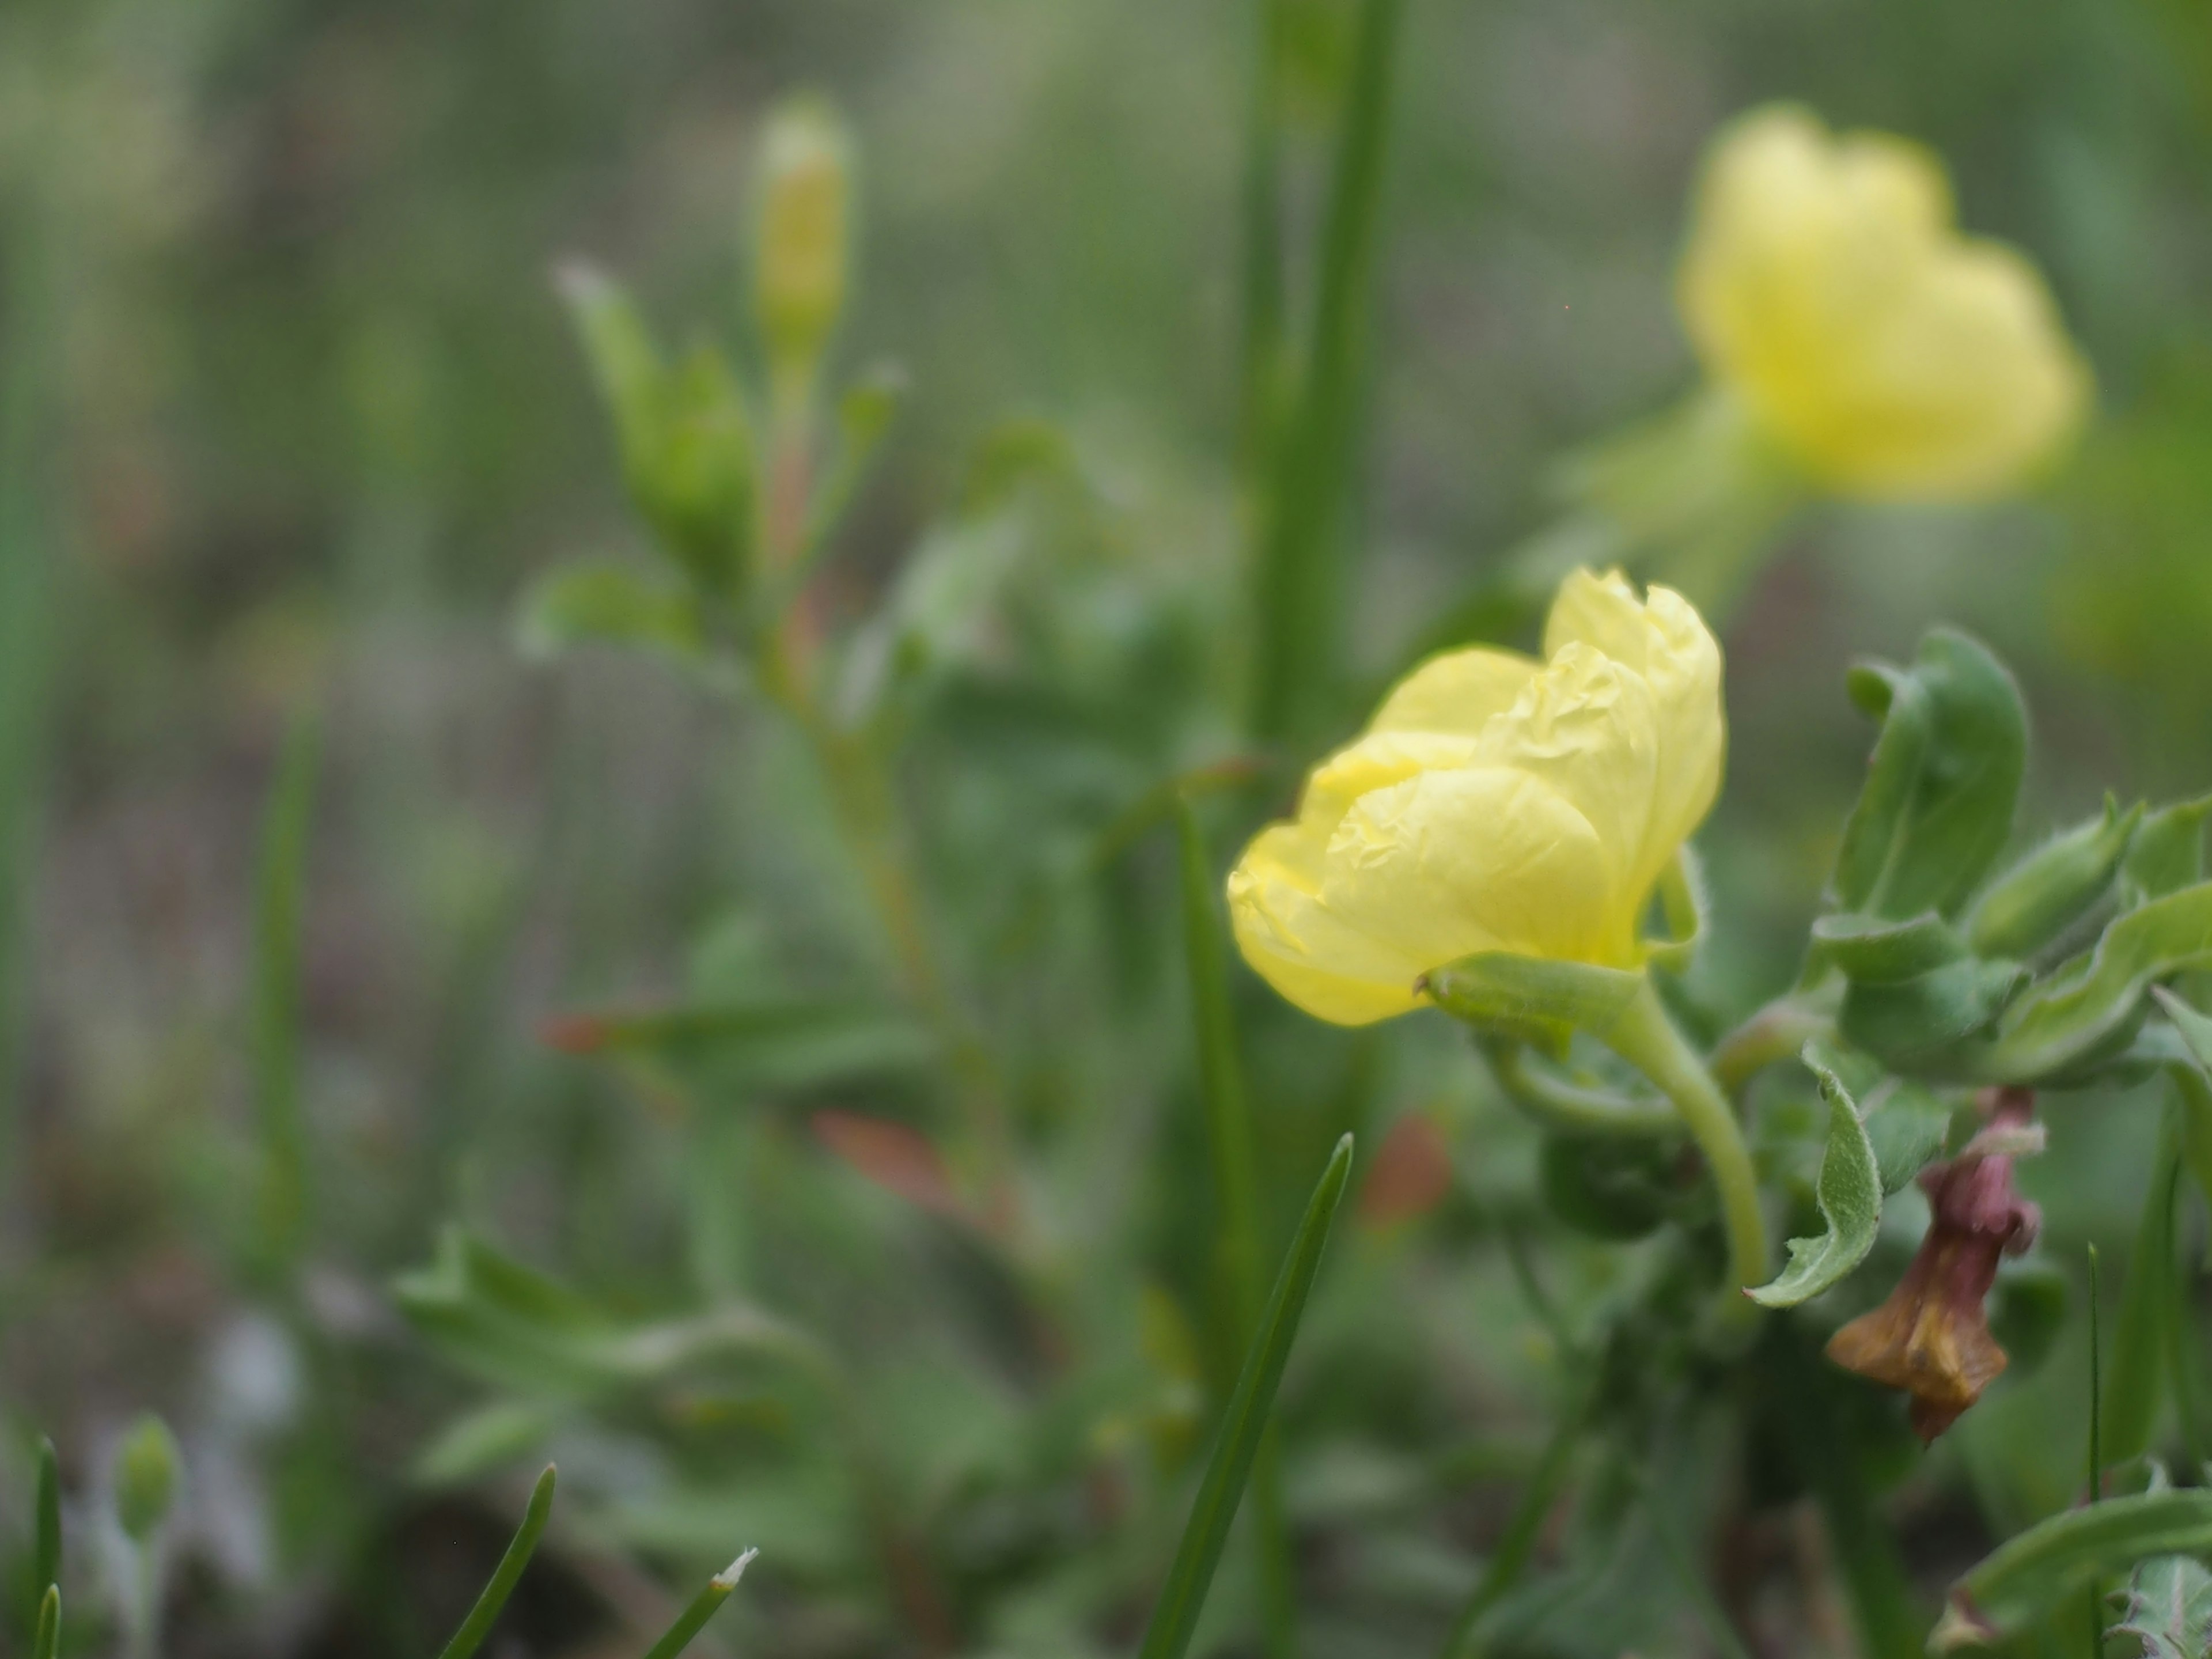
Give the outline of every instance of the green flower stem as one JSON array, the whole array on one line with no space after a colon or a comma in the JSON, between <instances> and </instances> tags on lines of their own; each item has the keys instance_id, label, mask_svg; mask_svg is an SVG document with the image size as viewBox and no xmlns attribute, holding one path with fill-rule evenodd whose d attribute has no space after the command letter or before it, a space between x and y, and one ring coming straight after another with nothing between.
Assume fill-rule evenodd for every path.
<instances>
[{"instance_id":1,"label":"green flower stem","mask_svg":"<svg viewBox=\"0 0 2212 1659\"><path fill-rule=\"evenodd\" d=\"M1573 1133L1650 1138L1678 1134L1683 1124L1681 1115L1665 1102L1638 1099L1577 1084L1530 1063L1522 1044L1508 1039L1484 1042L1484 1052L1499 1086L1514 1103L1540 1123Z\"/></svg>"},{"instance_id":2,"label":"green flower stem","mask_svg":"<svg viewBox=\"0 0 2212 1659\"><path fill-rule=\"evenodd\" d=\"M1738 1098L1757 1074L1770 1065L1797 1058L1808 1041L1832 1037L1835 1030L1832 1014L1787 994L1765 1006L1723 1038L1712 1051L1711 1068L1714 1079L1730 1098Z\"/></svg>"},{"instance_id":3,"label":"green flower stem","mask_svg":"<svg viewBox=\"0 0 2212 1659\"><path fill-rule=\"evenodd\" d=\"M1719 1191L1730 1260L1727 1307L1739 1316L1752 1306L1739 1295L1742 1287L1763 1284L1767 1277L1768 1249L1753 1167L1735 1113L1707 1068L1673 1024L1647 980L1608 1030L1593 1033L1648 1078L1674 1103L1705 1157Z\"/></svg>"}]
</instances>

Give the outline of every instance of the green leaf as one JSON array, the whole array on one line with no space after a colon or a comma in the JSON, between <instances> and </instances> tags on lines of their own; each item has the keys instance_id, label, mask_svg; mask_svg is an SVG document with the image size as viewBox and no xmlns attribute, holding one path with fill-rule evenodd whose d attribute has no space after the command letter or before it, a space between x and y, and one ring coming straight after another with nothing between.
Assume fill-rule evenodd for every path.
<instances>
[{"instance_id":1,"label":"green leaf","mask_svg":"<svg viewBox=\"0 0 2212 1659\"><path fill-rule=\"evenodd\" d=\"M2124 1048L2141 1017L2146 995L2155 981L2212 963L2212 884L2201 884L2149 902L2112 922L2092 951L2082 953L2012 1004L2000 1020L1993 1044L1977 1063L1981 1074L1994 1081L2033 1084Z\"/></svg>"},{"instance_id":2,"label":"green leaf","mask_svg":"<svg viewBox=\"0 0 2212 1659\"><path fill-rule=\"evenodd\" d=\"M2027 726L2019 691L2008 672L1986 648L1962 633L1936 629L1924 638L1911 670L1870 665L1856 672L1850 684L1855 702L1884 718L1863 793L1846 824L1830 891L1837 908L1901 921L1930 910L1954 916L1980 883L2008 837L2025 763Z\"/></svg>"},{"instance_id":3,"label":"green leaf","mask_svg":"<svg viewBox=\"0 0 2212 1659\"><path fill-rule=\"evenodd\" d=\"M2212 1648L2212 1571L2185 1554L2154 1557L2139 1564L2131 1576L2126 1595L2124 1622L2113 1626L2106 1634L2131 1636L2142 1642L2143 1659L2203 1659Z\"/></svg>"},{"instance_id":4,"label":"green leaf","mask_svg":"<svg viewBox=\"0 0 2212 1659\"><path fill-rule=\"evenodd\" d=\"M464 1369L526 1400L593 1400L672 1378L696 1366L765 1359L817 1376L830 1369L824 1352L803 1331L744 1304L725 1304L694 1318L642 1323L623 1320L561 1284L503 1255L459 1227L447 1229L432 1264L394 1280L393 1297L404 1316Z\"/></svg>"},{"instance_id":5,"label":"green leaf","mask_svg":"<svg viewBox=\"0 0 2212 1659\"><path fill-rule=\"evenodd\" d=\"M1899 1191L1942 1152L1947 1140L1953 1109L1948 1103L1921 1085L1887 1077L1865 1097L1863 1123L1875 1157L1885 1196Z\"/></svg>"},{"instance_id":6,"label":"green leaf","mask_svg":"<svg viewBox=\"0 0 2212 1659\"><path fill-rule=\"evenodd\" d=\"M1967 926L1974 951L1984 957L2024 959L2049 946L2110 890L2146 810L2140 802L2123 813L2109 795L2102 815L2057 836L2019 861L1977 900Z\"/></svg>"},{"instance_id":7,"label":"green leaf","mask_svg":"<svg viewBox=\"0 0 2212 1659\"><path fill-rule=\"evenodd\" d=\"M2202 1553L2212 1548L2212 1490L2169 1490L2114 1498L2054 1515L2002 1544L1955 1583L1945 1618L1929 1641L1939 1653L1997 1642L2079 1598L2099 1581L2130 1571L2140 1561L2163 1555Z\"/></svg>"},{"instance_id":8,"label":"green leaf","mask_svg":"<svg viewBox=\"0 0 2212 1659\"><path fill-rule=\"evenodd\" d=\"M1838 1030L1853 1043L1891 1065L1912 1066L1929 1061L1990 1024L2020 983L2023 974L2013 963L1984 962L1972 956L1962 933L1930 911L1902 922L1851 913L1822 917L1814 926L1812 961L1840 969L1849 982L1837 1020Z\"/></svg>"},{"instance_id":9,"label":"green leaf","mask_svg":"<svg viewBox=\"0 0 2212 1659\"><path fill-rule=\"evenodd\" d=\"M701 658L706 633L696 598L688 588L613 563L591 562L565 566L543 574L530 588L521 605L518 626L518 645L526 655L544 659L585 644L652 651L688 664Z\"/></svg>"},{"instance_id":10,"label":"green leaf","mask_svg":"<svg viewBox=\"0 0 2212 1659\"><path fill-rule=\"evenodd\" d=\"M1406 0L1361 0L1358 43L1322 230L1316 289L1303 374L1273 453L1260 510L1260 538L1253 568L1255 641L1252 731L1272 741L1310 730L1338 691L1347 551L1345 520L1363 399L1368 314L1380 234L1382 174L1392 100L1397 37Z\"/></svg>"},{"instance_id":11,"label":"green leaf","mask_svg":"<svg viewBox=\"0 0 2212 1659\"><path fill-rule=\"evenodd\" d=\"M2212 794L2201 799L2170 805L2148 815L2133 838L2122 866L2124 896L2130 907L2180 890L2204 880L2203 830L2207 812L2212 812Z\"/></svg>"},{"instance_id":12,"label":"green leaf","mask_svg":"<svg viewBox=\"0 0 2212 1659\"><path fill-rule=\"evenodd\" d=\"M38 1603L31 1651L33 1659L57 1659L61 1637L61 1601L58 1584L49 1583Z\"/></svg>"},{"instance_id":13,"label":"green leaf","mask_svg":"<svg viewBox=\"0 0 2212 1659\"><path fill-rule=\"evenodd\" d=\"M2167 1328L2174 1293L2176 1207L2181 1165L2179 1129L2170 1122L2161 1135L2157 1161L2146 1187L2119 1316L2103 1372L2102 1454L2107 1466L2129 1462L2148 1451L2165 1394Z\"/></svg>"},{"instance_id":14,"label":"green leaf","mask_svg":"<svg viewBox=\"0 0 2212 1659\"><path fill-rule=\"evenodd\" d=\"M1855 1104L1837 1073L1822 1062L1809 1044L1805 1063L1814 1071L1830 1109L1829 1133L1816 1186L1816 1200L1827 1227L1821 1237L1789 1240L1790 1263L1771 1284L1746 1291L1753 1300L1769 1308L1793 1307L1832 1287L1859 1265L1872 1249L1879 1230L1884 1188L1875 1152Z\"/></svg>"},{"instance_id":15,"label":"green leaf","mask_svg":"<svg viewBox=\"0 0 2212 1659\"><path fill-rule=\"evenodd\" d=\"M1545 1136L1539 1153L1540 1188L1549 1207L1571 1226L1594 1237L1623 1242L1647 1236L1665 1222L1674 1205L1680 1169L1680 1140L1618 1136L1552 1133Z\"/></svg>"},{"instance_id":16,"label":"green leaf","mask_svg":"<svg viewBox=\"0 0 2212 1659\"><path fill-rule=\"evenodd\" d=\"M1686 972L1695 960L1696 952L1705 934L1710 903L1702 864L1692 848L1686 843L1662 874L1657 888L1658 906L1667 928L1665 938L1646 941L1649 963L1673 972Z\"/></svg>"},{"instance_id":17,"label":"green leaf","mask_svg":"<svg viewBox=\"0 0 2212 1659\"><path fill-rule=\"evenodd\" d=\"M1494 951L1462 958L1425 976L1425 994L1443 1011L1485 1032L1526 1041L1554 1053L1563 1053L1567 1038L1577 1030L1601 1035L1615 1024L1646 981L1637 973Z\"/></svg>"},{"instance_id":18,"label":"green leaf","mask_svg":"<svg viewBox=\"0 0 2212 1659\"><path fill-rule=\"evenodd\" d=\"M708 1584L681 1613L660 1639L648 1650L646 1659L676 1659L690 1644L736 1588L747 1567L758 1554L757 1548L748 1547L721 1571L710 1578Z\"/></svg>"},{"instance_id":19,"label":"green leaf","mask_svg":"<svg viewBox=\"0 0 2212 1659\"><path fill-rule=\"evenodd\" d=\"M702 591L734 604L742 599L750 572L756 531L756 466L750 418L735 378L718 353L702 344L672 371L665 366L638 312L619 285L588 267L565 268L558 280L616 428L624 477L634 502L670 553Z\"/></svg>"},{"instance_id":20,"label":"green leaf","mask_svg":"<svg viewBox=\"0 0 2212 1659\"><path fill-rule=\"evenodd\" d=\"M557 1016L542 1028L544 1040L567 1053L634 1060L690 1084L702 1093L720 1096L760 1090L803 1091L915 1071L936 1058L936 1041L922 1025L906 1013L877 1009L832 999L771 1001L746 1000L644 1009L586 1011Z\"/></svg>"},{"instance_id":21,"label":"green leaf","mask_svg":"<svg viewBox=\"0 0 2212 1659\"><path fill-rule=\"evenodd\" d=\"M462 1624L441 1651L440 1659L469 1659L483 1643L536 1548L550 1516L556 1482L556 1469L549 1463L536 1482L522 1522L489 1581Z\"/></svg>"},{"instance_id":22,"label":"green leaf","mask_svg":"<svg viewBox=\"0 0 2212 1659\"><path fill-rule=\"evenodd\" d=\"M1272 1409L1273 1401L1326 1243L1333 1218L1346 1190L1352 1160L1352 1136L1342 1137L1316 1188L1267 1304L1224 1417L1211 1457L1142 1644L1139 1659L1182 1659L1193 1634Z\"/></svg>"},{"instance_id":23,"label":"green leaf","mask_svg":"<svg viewBox=\"0 0 2212 1659\"><path fill-rule=\"evenodd\" d=\"M59 1582L62 1563L62 1540L59 1479L58 1456L51 1437L41 1437L38 1452L33 1527L33 1546L31 1586L34 1591Z\"/></svg>"}]
</instances>

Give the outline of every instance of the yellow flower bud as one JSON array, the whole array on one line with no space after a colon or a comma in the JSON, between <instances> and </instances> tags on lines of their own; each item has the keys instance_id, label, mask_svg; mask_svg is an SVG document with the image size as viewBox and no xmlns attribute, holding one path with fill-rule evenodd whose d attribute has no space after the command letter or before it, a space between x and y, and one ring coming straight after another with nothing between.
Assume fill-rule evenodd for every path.
<instances>
[{"instance_id":1,"label":"yellow flower bud","mask_svg":"<svg viewBox=\"0 0 2212 1659\"><path fill-rule=\"evenodd\" d=\"M1678 303L1696 349L1711 378L1737 396L1808 474L1839 495L1887 500L1970 500L2003 493L2055 452L2077 426L2093 391L2090 372L2068 337L2039 272L2015 249L1957 232L1948 180L1938 159L1910 142L1873 131L1832 136L1806 110L1773 106L1739 118L1715 143L1705 163L1678 284Z\"/></svg>"},{"instance_id":2,"label":"yellow flower bud","mask_svg":"<svg viewBox=\"0 0 2212 1659\"><path fill-rule=\"evenodd\" d=\"M1248 963L1287 999L1322 1020L1358 1025L1413 1010L1421 975L1474 952L1496 951L1614 967L1637 966L1645 952L1638 928L1656 881L1716 799L1725 749L1719 647L1695 610L1674 591L1656 586L1643 602L1623 577L1577 571L1560 587L1545 633L1545 661L1483 647L1449 653L1422 664L1389 696L1363 737L1322 763L1309 779L1297 819L1263 830L1228 879L1234 933Z\"/></svg>"},{"instance_id":3,"label":"yellow flower bud","mask_svg":"<svg viewBox=\"0 0 2212 1659\"><path fill-rule=\"evenodd\" d=\"M761 333L773 358L784 364L809 368L825 345L844 306L848 275L852 150L846 129L832 108L819 100L800 97L779 106L768 123L761 165L755 300Z\"/></svg>"}]
</instances>

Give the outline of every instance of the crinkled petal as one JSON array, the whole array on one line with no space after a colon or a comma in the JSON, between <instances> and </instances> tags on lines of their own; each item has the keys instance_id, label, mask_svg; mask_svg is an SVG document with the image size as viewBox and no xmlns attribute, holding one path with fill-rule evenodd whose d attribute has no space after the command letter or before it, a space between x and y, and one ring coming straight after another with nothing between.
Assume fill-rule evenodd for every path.
<instances>
[{"instance_id":1,"label":"crinkled petal","mask_svg":"<svg viewBox=\"0 0 2212 1659\"><path fill-rule=\"evenodd\" d=\"M1476 951L1496 950L1585 961L1620 961L1622 942L1615 937L1613 873L1599 836L1584 817L1541 779L1524 769L1484 766L1428 772L1362 798L1346 815L1325 848L1320 895L1322 907L1364 939L1387 939L1424 972Z\"/></svg>"},{"instance_id":2,"label":"crinkled petal","mask_svg":"<svg viewBox=\"0 0 2212 1659\"><path fill-rule=\"evenodd\" d=\"M1492 716L1509 710L1543 665L1524 655L1486 647L1443 653L1425 660L1393 690L1370 724L1369 732L1420 732L1478 737Z\"/></svg>"},{"instance_id":3,"label":"crinkled petal","mask_svg":"<svg viewBox=\"0 0 2212 1659\"><path fill-rule=\"evenodd\" d=\"M1228 879L1228 900L1234 936L1247 962L1283 996L1311 1015L1338 1024L1364 1024L1411 1011L1419 1002L1413 985L1425 966L1387 939L1358 933L1324 903L1321 895L1327 836L1316 836L1311 825L1278 824L1261 833Z\"/></svg>"}]
</instances>

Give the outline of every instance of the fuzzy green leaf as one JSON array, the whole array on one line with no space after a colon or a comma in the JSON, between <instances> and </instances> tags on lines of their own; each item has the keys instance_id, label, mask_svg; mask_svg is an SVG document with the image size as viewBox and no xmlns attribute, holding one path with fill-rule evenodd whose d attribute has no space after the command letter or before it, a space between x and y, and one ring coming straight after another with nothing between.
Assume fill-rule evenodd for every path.
<instances>
[{"instance_id":1,"label":"fuzzy green leaf","mask_svg":"<svg viewBox=\"0 0 2212 1659\"><path fill-rule=\"evenodd\" d=\"M1976 902L1967 927L1974 950L1983 957L2025 958L2051 945L2108 892L2144 814L2140 803L2123 812L2109 796L2101 815L2057 836L2025 857L1996 880Z\"/></svg>"},{"instance_id":2,"label":"fuzzy green leaf","mask_svg":"<svg viewBox=\"0 0 2212 1659\"><path fill-rule=\"evenodd\" d=\"M2137 1565L2126 1593L2125 1622L2114 1626L2107 1634L2132 1636L2142 1643L2143 1659L2203 1659L2212 1648L2212 1572L2188 1555L2154 1557Z\"/></svg>"},{"instance_id":3,"label":"fuzzy green leaf","mask_svg":"<svg viewBox=\"0 0 2212 1659\"><path fill-rule=\"evenodd\" d=\"M1816 1200L1828 1229L1821 1237L1789 1240L1790 1261L1781 1275L1767 1285L1746 1291L1753 1300L1770 1308L1793 1307L1834 1286L1860 1264L1872 1249L1879 1229L1884 1190L1875 1155L1855 1104L1837 1073L1822 1062L1809 1047L1804 1062L1814 1071L1830 1109L1829 1133L1816 1186Z\"/></svg>"},{"instance_id":4,"label":"fuzzy green leaf","mask_svg":"<svg viewBox=\"0 0 2212 1659\"><path fill-rule=\"evenodd\" d=\"M1425 993L1443 1011L1483 1031L1527 1040L1555 1053L1562 1051L1568 1036L1578 1030L1601 1035L1619 1020L1645 982L1640 974L1575 963L1545 960L1510 952L1478 952L1427 975Z\"/></svg>"},{"instance_id":5,"label":"fuzzy green leaf","mask_svg":"<svg viewBox=\"0 0 2212 1659\"><path fill-rule=\"evenodd\" d=\"M2121 878L2124 901L2131 906L2180 890L2204 880L2203 832L2206 816L2212 811L2212 795L2171 805L2148 814L2133 837L2122 866Z\"/></svg>"},{"instance_id":6,"label":"fuzzy green leaf","mask_svg":"<svg viewBox=\"0 0 2212 1659\"><path fill-rule=\"evenodd\" d=\"M1980 883L2008 836L2025 762L2027 726L2021 699L2010 674L1984 646L1961 633L1937 629L1924 638L1911 670L1873 666L1858 671L1850 685L1856 702L1884 717L1865 786L1847 823L1831 887L1836 908L1899 920L1933 911L1954 916Z\"/></svg>"},{"instance_id":7,"label":"fuzzy green leaf","mask_svg":"<svg viewBox=\"0 0 2212 1659\"><path fill-rule=\"evenodd\" d=\"M2112 922L2096 945L2011 1005L2000 1022L1993 1044L1979 1061L1978 1071L1994 1081L2035 1083L2110 1054L2127 1042L2140 1018L2147 994L2154 981L2187 969L2212 963L2212 884L2207 882L2151 901Z\"/></svg>"},{"instance_id":8,"label":"fuzzy green leaf","mask_svg":"<svg viewBox=\"0 0 2212 1659\"><path fill-rule=\"evenodd\" d=\"M1939 1653L1994 1644L2077 1598L2100 1579L2118 1576L2148 1558L2212 1551L2212 1490L2167 1490L2116 1498L2056 1514L2003 1543L1954 1584L1945 1618L1929 1641Z\"/></svg>"}]
</instances>

